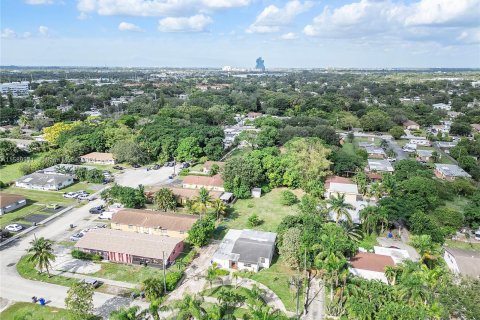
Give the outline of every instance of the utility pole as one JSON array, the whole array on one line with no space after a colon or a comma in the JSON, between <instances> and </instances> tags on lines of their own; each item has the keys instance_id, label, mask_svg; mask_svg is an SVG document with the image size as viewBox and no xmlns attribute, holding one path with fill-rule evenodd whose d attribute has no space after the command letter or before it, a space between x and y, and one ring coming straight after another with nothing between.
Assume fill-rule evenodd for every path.
<instances>
[{"instance_id":1,"label":"utility pole","mask_svg":"<svg viewBox=\"0 0 480 320\"><path fill-rule=\"evenodd\" d=\"M163 279L164 289L165 295L167 291L166 284L166 272L165 267L166 269L165 256L165 251L162 251L162 259L163 269L162 267L163 271Z\"/></svg>"}]
</instances>

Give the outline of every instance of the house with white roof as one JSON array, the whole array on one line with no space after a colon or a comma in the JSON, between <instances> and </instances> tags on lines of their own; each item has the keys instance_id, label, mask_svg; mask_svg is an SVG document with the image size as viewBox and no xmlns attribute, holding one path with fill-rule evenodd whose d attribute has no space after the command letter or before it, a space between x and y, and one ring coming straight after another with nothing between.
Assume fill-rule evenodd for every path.
<instances>
[{"instance_id":1,"label":"house with white roof","mask_svg":"<svg viewBox=\"0 0 480 320\"><path fill-rule=\"evenodd\" d=\"M451 105L450 105L443 103L436 103L438 104L434 104L431 106L435 109L440 110L450 111L451 109Z\"/></svg>"},{"instance_id":2,"label":"house with white roof","mask_svg":"<svg viewBox=\"0 0 480 320\"><path fill-rule=\"evenodd\" d=\"M369 172L387 172L389 173L394 172L394 168L388 160L378 159L368 159L367 170Z\"/></svg>"},{"instance_id":3,"label":"house with white roof","mask_svg":"<svg viewBox=\"0 0 480 320\"><path fill-rule=\"evenodd\" d=\"M17 187L29 189L44 190L58 190L66 187L74 183L74 178L72 175L56 174L49 174L36 172L18 179L15 183Z\"/></svg>"},{"instance_id":4,"label":"house with white roof","mask_svg":"<svg viewBox=\"0 0 480 320\"><path fill-rule=\"evenodd\" d=\"M438 178L445 180L452 181L459 177L470 178L471 176L464 170L457 165L451 164L435 164L435 176Z\"/></svg>"},{"instance_id":5,"label":"house with white roof","mask_svg":"<svg viewBox=\"0 0 480 320\"><path fill-rule=\"evenodd\" d=\"M357 200L361 200L361 196L359 193L357 185L350 179L342 177L337 176L333 176L327 178L325 182L325 192L324 197L327 199L331 197L338 197L338 195L342 195L345 197L345 201L349 203L353 204L357 202Z\"/></svg>"}]
</instances>

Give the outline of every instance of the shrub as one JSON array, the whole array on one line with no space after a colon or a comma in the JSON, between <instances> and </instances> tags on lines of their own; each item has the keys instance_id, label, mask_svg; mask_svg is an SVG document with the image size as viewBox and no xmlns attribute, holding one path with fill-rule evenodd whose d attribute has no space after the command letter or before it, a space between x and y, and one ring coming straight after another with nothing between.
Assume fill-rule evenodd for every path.
<instances>
[{"instance_id":1,"label":"shrub","mask_svg":"<svg viewBox=\"0 0 480 320\"><path fill-rule=\"evenodd\" d=\"M189 174L190 170L187 168L182 169L179 173L179 176L187 176Z\"/></svg>"},{"instance_id":2,"label":"shrub","mask_svg":"<svg viewBox=\"0 0 480 320\"><path fill-rule=\"evenodd\" d=\"M260 225L263 221L259 218L257 214L253 213L253 214L249 216L248 221L247 223L249 227L254 227Z\"/></svg>"},{"instance_id":3,"label":"shrub","mask_svg":"<svg viewBox=\"0 0 480 320\"><path fill-rule=\"evenodd\" d=\"M166 283L166 287L168 291L172 291L176 288L177 284L181 279L183 276L183 272L179 271L175 272L170 272L166 274L166 278L165 279Z\"/></svg>"},{"instance_id":4,"label":"shrub","mask_svg":"<svg viewBox=\"0 0 480 320\"><path fill-rule=\"evenodd\" d=\"M80 250L75 249L71 251L71 253L72 257L77 259L95 261L100 261L102 260L102 256L95 254L84 252Z\"/></svg>"},{"instance_id":5,"label":"shrub","mask_svg":"<svg viewBox=\"0 0 480 320\"><path fill-rule=\"evenodd\" d=\"M287 206L291 206L297 203L298 202L298 198L297 197L294 193L289 190L285 190L281 192L281 204Z\"/></svg>"}]
</instances>

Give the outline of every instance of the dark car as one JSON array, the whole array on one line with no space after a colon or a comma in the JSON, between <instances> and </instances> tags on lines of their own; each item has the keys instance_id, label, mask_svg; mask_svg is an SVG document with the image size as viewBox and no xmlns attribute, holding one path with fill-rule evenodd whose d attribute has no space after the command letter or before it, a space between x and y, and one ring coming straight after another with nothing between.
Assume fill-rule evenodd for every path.
<instances>
[{"instance_id":1,"label":"dark car","mask_svg":"<svg viewBox=\"0 0 480 320\"><path fill-rule=\"evenodd\" d=\"M138 164L133 164L132 167L135 168L139 168L142 167Z\"/></svg>"},{"instance_id":2,"label":"dark car","mask_svg":"<svg viewBox=\"0 0 480 320\"><path fill-rule=\"evenodd\" d=\"M103 212L104 212L104 210L102 206L97 206L99 207L94 207L89 210L90 213L93 214L99 214Z\"/></svg>"},{"instance_id":3,"label":"dark car","mask_svg":"<svg viewBox=\"0 0 480 320\"><path fill-rule=\"evenodd\" d=\"M183 169L184 168L189 168L190 166L191 165L187 162L185 162L181 164L181 168Z\"/></svg>"},{"instance_id":4,"label":"dark car","mask_svg":"<svg viewBox=\"0 0 480 320\"><path fill-rule=\"evenodd\" d=\"M99 288L97 287L101 286L102 282L98 281L94 279L86 279L82 281L85 283L93 286L93 288Z\"/></svg>"},{"instance_id":5,"label":"dark car","mask_svg":"<svg viewBox=\"0 0 480 320\"><path fill-rule=\"evenodd\" d=\"M156 165L153 165L152 169L155 170L159 170L161 167L162 166L158 164L154 164Z\"/></svg>"},{"instance_id":6,"label":"dark car","mask_svg":"<svg viewBox=\"0 0 480 320\"><path fill-rule=\"evenodd\" d=\"M112 167L113 169L118 170L123 170L124 168L120 166L116 165Z\"/></svg>"}]
</instances>

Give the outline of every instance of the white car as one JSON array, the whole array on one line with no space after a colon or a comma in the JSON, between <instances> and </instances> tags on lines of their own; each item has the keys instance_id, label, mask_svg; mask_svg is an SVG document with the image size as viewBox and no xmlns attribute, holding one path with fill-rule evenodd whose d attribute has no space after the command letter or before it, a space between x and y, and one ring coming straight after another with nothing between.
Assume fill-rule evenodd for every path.
<instances>
[{"instance_id":1,"label":"white car","mask_svg":"<svg viewBox=\"0 0 480 320\"><path fill-rule=\"evenodd\" d=\"M65 198L76 198L78 195L78 193L74 192L67 192L69 193L64 193L63 196Z\"/></svg>"},{"instance_id":2,"label":"white car","mask_svg":"<svg viewBox=\"0 0 480 320\"><path fill-rule=\"evenodd\" d=\"M102 212L98 217L98 219L103 220L111 220L114 213L115 212L108 211L104 211L106 212Z\"/></svg>"},{"instance_id":3,"label":"white car","mask_svg":"<svg viewBox=\"0 0 480 320\"><path fill-rule=\"evenodd\" d=\"M89 197L90 199L90 195L88 194L81 194L76 197L76 198L80 200L90 200Z\"/></svg>"},{"instance_id":4,"label":"white car","mask_svg":"<svg viewBox=\"0 0 480 320\"><path fill-rule=\"evenodd\" d=\"M17 232L23 229L24 228L20 225L18 224L10 224L12 225L7 225L5 228L5 230L13 232Z\"/></svg>"}]
</instances>

